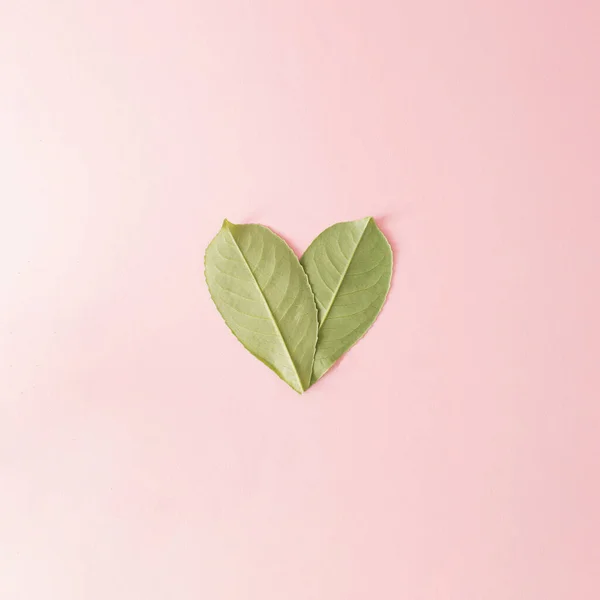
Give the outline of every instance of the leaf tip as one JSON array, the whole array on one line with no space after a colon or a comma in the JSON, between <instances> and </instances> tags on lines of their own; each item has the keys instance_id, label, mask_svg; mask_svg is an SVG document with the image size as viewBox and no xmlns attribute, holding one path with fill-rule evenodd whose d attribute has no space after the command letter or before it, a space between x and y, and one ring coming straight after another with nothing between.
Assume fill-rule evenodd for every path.
<instances>
[{"instance_id":1,"label":"leaf tip","mask_svg":"<svg viewBox=\"0 0 600 600\"><path fill-rule=\"evenodd\" d=\"M370 222L374 222L374 218L371 216L367 216L362 218L355 221L356 225L363 225L363 223L365 227L369 225Z\"/></svg>"}]
</instances>

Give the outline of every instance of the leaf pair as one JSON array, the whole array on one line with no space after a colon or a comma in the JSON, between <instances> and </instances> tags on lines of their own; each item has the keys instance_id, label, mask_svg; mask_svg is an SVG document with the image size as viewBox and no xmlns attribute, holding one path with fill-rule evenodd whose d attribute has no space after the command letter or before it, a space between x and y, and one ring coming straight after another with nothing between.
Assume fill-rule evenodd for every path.
<instances>
[{"instance_id":1,"label":"leaf pair","mask_svg":"<svg viewBox=\"0 0 600 600\"><path fill-rule=\"evenodd\" d=\"M383 305L390 285L392 270L392 253L390 245L371 217L360 220L336 224L323 231L311 244L299 261L285 241L262 225L235 225L225 220L220 231L207 248L205 256L205 274L211 297L227 325L242 344L300 394L326 373L339 358L364 335L376 318Z\"/></svg>"}]
</instances>

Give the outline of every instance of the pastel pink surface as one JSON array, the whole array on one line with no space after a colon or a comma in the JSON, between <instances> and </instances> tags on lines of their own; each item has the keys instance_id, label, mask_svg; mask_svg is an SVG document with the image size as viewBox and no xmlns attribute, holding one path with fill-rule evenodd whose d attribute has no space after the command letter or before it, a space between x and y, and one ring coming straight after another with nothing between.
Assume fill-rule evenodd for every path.
<instances>
[{"instance_id":1,"label":"pastel pink surface","mask_svg":"<svg viewBox=\"0 0 600 600\"><path fill-rule=\"evenodd\" d=\"M600 595L600 375L599 371L600 77L598 33L600 10L596 2L357 1L155 2L7 1L0 5L0 598L8 600L162 600L364 600L597 599ZM323 227L367 215L375 216L395 248L395 274L389 300L374 327L333 372L301 398L244 350L222 324L202 280L202 255L223 219L271 225L300 252Z\"/></svg>"}]
</instances>

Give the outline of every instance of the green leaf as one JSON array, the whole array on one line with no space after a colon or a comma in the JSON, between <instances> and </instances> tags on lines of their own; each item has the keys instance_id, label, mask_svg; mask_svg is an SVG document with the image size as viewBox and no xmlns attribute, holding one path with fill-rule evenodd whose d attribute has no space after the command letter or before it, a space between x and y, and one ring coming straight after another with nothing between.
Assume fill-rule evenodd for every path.
<instances>
[{"instance_id":1,"label":"green leaf","mask_svg":"<svg viewBox=\"0 0 600 600\"><path fill-rule=\"evenodd\" d=\"M225 220L220 231L207 248L205 256L205 276L213 301L228 326L242 344L300 394L310 386L318 326L315 302L307 277L296 256L286 242L267 228L260 225L235 225Z\"/></svg>"},{"instance_id":2,"label":"green leaf","mask_svg":"<svg viewBox=\"0 0 600 600\"><path fill-rule=\"evenodd\" d=\"M372 218L368 217L360 220L335 224L322 232L311 244L300 261L308 276L316 301L319 319L319 332L313 369L312 382L319 380L339 358L365 334L375 320L385 301L390 285L392 273L392 250L387 240Z\"/></svg>"}]
</instances>

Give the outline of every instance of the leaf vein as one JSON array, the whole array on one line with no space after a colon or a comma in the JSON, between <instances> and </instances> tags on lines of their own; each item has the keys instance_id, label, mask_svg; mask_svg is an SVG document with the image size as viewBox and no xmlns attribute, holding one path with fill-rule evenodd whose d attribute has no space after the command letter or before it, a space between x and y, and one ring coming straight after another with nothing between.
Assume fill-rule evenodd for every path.
<instances>
[{"instance_id":1,"label":"leaf vein","mask_svg":"<svg viewBox=\"0 0 600 600\"><path fill-rule=\"evenodd\" d=\"M374 287L380 282L384 275L384 273L382 273L376 282L369 286L348 292L341 294L339 294L340 297L344 297L352 295L358 293L366 291Z\"/></svg>"}]
</instances>

